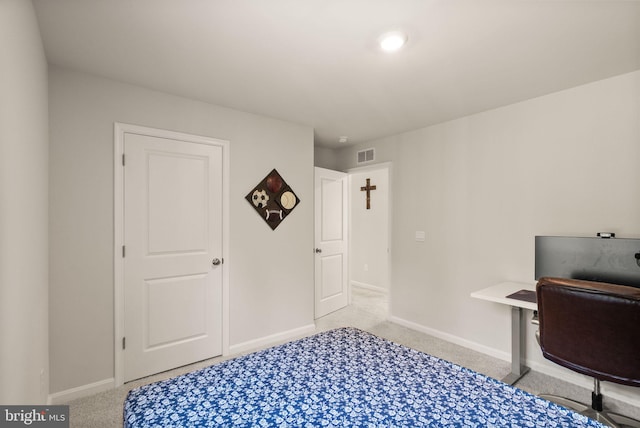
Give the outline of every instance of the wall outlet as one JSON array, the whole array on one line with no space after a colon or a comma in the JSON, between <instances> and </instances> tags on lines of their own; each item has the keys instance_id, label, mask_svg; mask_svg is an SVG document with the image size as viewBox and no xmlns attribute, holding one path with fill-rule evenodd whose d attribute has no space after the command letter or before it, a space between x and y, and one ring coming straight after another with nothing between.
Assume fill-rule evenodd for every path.
<instances>
[{"instance_id":1,"label":"wall outlet","mask_svg":"<svg viewBox=\"0 0 640 428\"><path fill-rule=\"evenodd\" d=\"M415 241L419 241L420 242L425 241L425 232L423 231L416 231L415 234Z\"/></svg>"}]
</instances>

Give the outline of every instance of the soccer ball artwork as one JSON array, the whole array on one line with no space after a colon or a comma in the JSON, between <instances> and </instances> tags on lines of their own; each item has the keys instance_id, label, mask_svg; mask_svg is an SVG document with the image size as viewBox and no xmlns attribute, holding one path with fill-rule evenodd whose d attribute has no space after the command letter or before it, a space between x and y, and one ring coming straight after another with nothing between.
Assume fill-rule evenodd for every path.
<instances>
[{"instance_id":1,"label":"soccer ball artwork","mask_svg":"<svg viewBox=\"0 0 640 428\"><path fill-rule=\"evenodd\" d=\"M265 178L246 195L245 199L249 202L264 221L274 230L279 226L282 222L300 202L300 200L290 187L274 168Z\"/></svg>"}]
</instances>

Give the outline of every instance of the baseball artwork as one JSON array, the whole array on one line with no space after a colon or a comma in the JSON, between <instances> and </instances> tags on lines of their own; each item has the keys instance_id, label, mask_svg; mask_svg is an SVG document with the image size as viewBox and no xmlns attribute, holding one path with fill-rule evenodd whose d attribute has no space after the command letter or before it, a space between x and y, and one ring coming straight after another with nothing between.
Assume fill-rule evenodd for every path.
<instances>
[{"instance_id":1,"label":"baseball artwork","mask_svg":"<svg viewBox=\"0 0 640 428\"><path fill-rule=\"evenodd\" d=\"M300 200L289 186L274 168L264 179L247 194L245 198L268 225L274 231L286 217L300 202Z\"/></svg>"}]
</instances>

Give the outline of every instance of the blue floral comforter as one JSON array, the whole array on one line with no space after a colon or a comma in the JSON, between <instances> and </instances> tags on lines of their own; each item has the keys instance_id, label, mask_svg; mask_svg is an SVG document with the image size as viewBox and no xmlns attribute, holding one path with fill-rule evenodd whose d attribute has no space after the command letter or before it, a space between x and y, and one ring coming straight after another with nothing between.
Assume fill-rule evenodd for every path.
<instances>
[{"instance_id":1,"label":"blue floral comforter","mask_svg":"<svg viewBox=\"0 0 640 428\"><path fill-rule=\"evenodd\" d=\"M599 423L545 400L476 372L353 328L341 328L230 360L168 380L141 387L130 391L124 406L124 427L421 427L461 426L477 427L602 427Z\"/></svg>"}]
</instances>

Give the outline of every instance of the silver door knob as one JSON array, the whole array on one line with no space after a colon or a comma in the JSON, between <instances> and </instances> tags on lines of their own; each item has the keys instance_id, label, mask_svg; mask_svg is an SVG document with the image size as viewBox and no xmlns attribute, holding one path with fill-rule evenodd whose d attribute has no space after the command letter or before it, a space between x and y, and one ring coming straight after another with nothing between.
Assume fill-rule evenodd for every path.
<instances>
[{"instance_id":1,"label":"silver door knob","mask_svg":"<svg viewBox=\"0 0 640 428\"><path fill-rule=\"evenodd\" d=\"M322 250L320 248L316 248L315 251L315 253L322 253Z\"/></svg>"},{"instance_id":2,"label":"silver door knob","mask_svg":"<svg viewBox=\"0 0 640 428\"><path fill-rule=\"evenodd\" d=\"M212 261L212 265L217 266L221 264L221 260L217 258L214 258Z\"/></svg>"}]
</instances>

